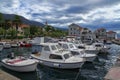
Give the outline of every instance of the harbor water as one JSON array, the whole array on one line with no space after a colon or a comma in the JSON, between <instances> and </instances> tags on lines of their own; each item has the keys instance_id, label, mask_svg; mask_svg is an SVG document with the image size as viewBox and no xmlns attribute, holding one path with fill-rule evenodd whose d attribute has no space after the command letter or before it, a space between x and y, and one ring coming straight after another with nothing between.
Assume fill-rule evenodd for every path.
<instances>
[{"instance_id":1,"label":"harbor water","mask_svg":"<svg viewBox=\"0 0 120 80\"><path fill-rule=\"evenodd\" d=\"M40 65L38 65L36 71L27 73L23 73L12 71L3 67L0 64L0 68L5 71L21 79L22 80L104 80L104 77L108 71L114 64L117 58L120 53L120 47L119 45L111 44L113 45L108 45L111 47L108 52L110 53L107 54L103 53L99 54L96 60L92 63L88 63L88 62L84 64L82 68L78 70L61 70L48 67ZM3 49L2 53L1 51L0 54L0 59L6 58L9 53L14 52L16 56L17 55L28 55L28 57L31 53L33 48L39 49L37 48L39 47L35 46L32 48L19 48Z\"/></svg>"}]
</instances>

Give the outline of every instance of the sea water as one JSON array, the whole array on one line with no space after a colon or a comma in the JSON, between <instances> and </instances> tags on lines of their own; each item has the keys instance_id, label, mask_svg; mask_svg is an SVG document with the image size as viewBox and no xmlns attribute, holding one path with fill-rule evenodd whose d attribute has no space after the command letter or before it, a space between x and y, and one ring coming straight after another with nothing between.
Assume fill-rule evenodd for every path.
<instances>
[{"instance_id":1,"label":"sea water","mask_svg":"<svg viewBox=\"0 0 120 80\"><path fill-rule=\"evenodd\" d=\"M22 80L103 80L104 78L104 77L108 71L114 64L115 63L117 58L120 53L120 47L119 45L111 44L113 45L108 45L111 47L108 54L101 53L93 63L85 63L83 67L81 69L77 70L64 70L56 69L40 65L37 66L37 70L33 72L22 73L18 72L12 71L1 66L0 67L3 70L21 79ZM28 56L32 53L33 49L39 50L39 47L38 46L34 46L31 48L15 48L7 49L3 49L1 53L0 51L0 58L2 59L6 57L8 57L6 56L12 52L14 52L16 56L17 55L28 55Z\"/></svg>"}]
</instances>

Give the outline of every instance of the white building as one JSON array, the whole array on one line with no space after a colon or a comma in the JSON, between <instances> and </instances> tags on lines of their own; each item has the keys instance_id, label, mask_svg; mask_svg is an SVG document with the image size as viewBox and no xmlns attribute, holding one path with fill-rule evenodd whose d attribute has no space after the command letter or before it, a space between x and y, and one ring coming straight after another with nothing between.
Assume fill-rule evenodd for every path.
<instances>
[{"instance_id":1,"label":"white building","mask_svg":"<svg viewBox=\"0 0 120 80\"><path fill-rule=\"evenodd\" d=\"M117 37L117 36L116 32L112 31L108 31L107 34L107 39L112 40L112 39L116 39Z\"/></svg>"},{"instance_id":2,"label":"white building","mask_svg":"<svg viewBox=\"0 0 120 80\"><path fill-rule=\"evenodd\" d=\"M94 32L96 36L97 39L106 39L107 37L107 33L105 28L100 28L98 29Z\"/></svg>"},{"instance_id":3,"label":"white building","mask_svg":"<svg viewBox=\"0 0 120 80\"><path fill-rule=\"evenodd\" d=\"M94 35L92 31L87 28L83 28L81 31L81 38L82 42L86 42L84 43L89 42L91 42L91 44L94 39Z\"/></svg>"},{"instance_id":4,"label":"white building","mask_svg":"<svg viewBox=\"0 0 120 80\"><path fill-rule=\"evenodd\" d=\"M79 26L79 25L72 23L73 24L69 25L69 27L68 31L69 29L68 34L70 36L80 36L81 34L82 27Z\"/></svg>"},{"instance_id":5,"label":"white building","mask_svg":"<svg viewBox=\"0 0 120 80\"><path fill-rule=\"evenodd\" d=\"M93 40L94 36L92 32L92 31L87 28L84 28L76 24L72 23L69 27L69 31L68 32L69 36L75 36L80 37L82 41Z\"/></svg>"}]
</instances>

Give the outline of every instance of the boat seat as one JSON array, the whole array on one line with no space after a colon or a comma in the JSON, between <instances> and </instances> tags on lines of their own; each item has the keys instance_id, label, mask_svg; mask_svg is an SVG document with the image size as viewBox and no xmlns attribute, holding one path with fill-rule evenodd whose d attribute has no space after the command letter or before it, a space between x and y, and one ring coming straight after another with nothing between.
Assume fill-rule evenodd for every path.
<instances>
[{"instance_id":1,"label":"boat seat","mask_svg":"<svg viewBox=\"0 0 120 80\"><path fill-rule=\"evenodd\" d=\"M19 60L7 61L5 62L7 63L14 64L15 63L23 61L23 59L17 59Z\"/></svg>"},{"instance_id":2,"label":"boat seat","mask_svg":"<svg viewBox=\"0 0 120 80\"><path fill-rule=\"evenodd\" d=\"M37 56L40 56L42 54L40 53L37 53L33 55Z\"/></svg>"}]
</instances>

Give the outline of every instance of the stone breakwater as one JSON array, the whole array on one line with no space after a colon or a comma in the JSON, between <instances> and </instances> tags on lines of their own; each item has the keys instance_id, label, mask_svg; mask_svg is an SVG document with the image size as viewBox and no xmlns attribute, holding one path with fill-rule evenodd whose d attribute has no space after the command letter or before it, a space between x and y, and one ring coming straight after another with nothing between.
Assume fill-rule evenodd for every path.
<instances>
[{"instance_id":1,"label":"stone breakwater","mask_svg":"<svg viewBox=\"0 0 120 80\"><path fill-rule=\"evenodd\" d=\"M113 43L120 45L120 39L115 39L117 40L112 40Z\"/></svg>"}]
</instances>

